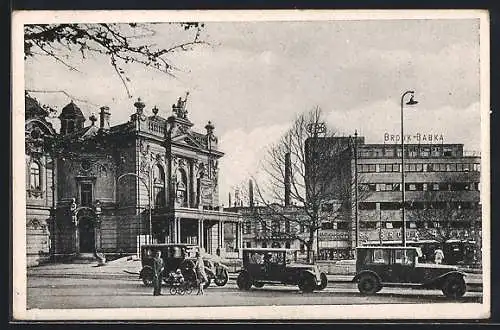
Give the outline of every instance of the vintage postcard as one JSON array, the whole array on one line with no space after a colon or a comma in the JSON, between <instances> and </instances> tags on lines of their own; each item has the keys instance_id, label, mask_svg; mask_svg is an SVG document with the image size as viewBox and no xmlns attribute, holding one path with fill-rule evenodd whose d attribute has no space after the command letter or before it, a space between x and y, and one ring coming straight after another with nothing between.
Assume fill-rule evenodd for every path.
<instances>
[{"instance_id":1,"label":"vintage postcard","mask_svg":"<svg viewBox=\"0 0 500 330\"><path fill-rule=\"evenodd\" d=\"M24 11L13 13L13 270L13 320L158 320L483 319L490 316L489 19L487 11L327 11Z\"/></svg>"}]
</instances>

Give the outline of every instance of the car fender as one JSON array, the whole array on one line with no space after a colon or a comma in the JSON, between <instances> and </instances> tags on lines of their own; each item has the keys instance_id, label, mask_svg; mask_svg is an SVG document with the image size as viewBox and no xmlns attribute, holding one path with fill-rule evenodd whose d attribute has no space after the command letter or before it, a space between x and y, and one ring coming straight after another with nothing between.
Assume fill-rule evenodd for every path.
<instances>
[{"instance_id":1,"label":"car fender","mask_svg":"<svg viewBox=\"0 0 500 330\"><path fill-rule=\"evenodd\" d=\"M459 271L450 271L448 272L443 274L427 282L423 283L423 286L431 286L435 285L440 286L444 281L450 277L455 276L461 277L463 278L467 275L463 272Z\"/></svg>"},{"instance_id":2,"label":"car fender","mask_svg":"<svg viewBox=\"0 0 500 330\"><path fill-rule=\"evenodd\" d=\"M209 278L215 277L215 275L211 268L205 267L205 272Z\"/></svg>"},{"instance_id":3,"label":"car fender","mask_svg":"<svg viewBox=\"0 0 500 330\"><path fill-rule=\"evenodd\" d=\"M364 275L367 274L369 274L376 277L380 283L382 280L379 275L375 272L370 270L364 270L355 275L355 276L352 280L352 282L358 282L359 278Z\"/></svg>"},{"instance_id":4,"label":"car fender","mask_svg":"<svg viewBox=\"0 0 500 330\"><path fill-rule=\"evenodd\" d=\"M152 277L153 273L153 270L151 266L145 265L147 266L144 266L141 270L139 274L139 278L144 278L144 274L146 273L150 273Z\"/></svg>"},{"instance_id":5,"label":"car fender","mask_svg":"<svg viewBox=\"0 0 500 330\"><path fill-rule=\"evenodd\" d=\"M302 276L300 277L304 277L306 275L304 274L308 274L311 275L316 281L316 273L310 270L303 270L300 275Z\"/></svg>"}]
</instances>

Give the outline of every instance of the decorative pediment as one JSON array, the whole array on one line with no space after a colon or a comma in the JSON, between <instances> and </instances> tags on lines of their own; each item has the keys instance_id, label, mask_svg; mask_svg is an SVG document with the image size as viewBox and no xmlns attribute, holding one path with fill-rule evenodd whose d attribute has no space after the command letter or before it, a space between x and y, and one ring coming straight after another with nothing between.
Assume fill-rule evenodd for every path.
<instances>
[{"instance_id":1,"label":"decorative pediment","mask_svg":"<svg viewBox=\"0 0 500 330\"><path fill-rule=\"evenodd\" d=\"M189 146L197 148L203 148L203 146L190 135L188 134L184 134L173 138L172 141L172 142L177 143L183 145Z\"/></svg>"}]
</instances>

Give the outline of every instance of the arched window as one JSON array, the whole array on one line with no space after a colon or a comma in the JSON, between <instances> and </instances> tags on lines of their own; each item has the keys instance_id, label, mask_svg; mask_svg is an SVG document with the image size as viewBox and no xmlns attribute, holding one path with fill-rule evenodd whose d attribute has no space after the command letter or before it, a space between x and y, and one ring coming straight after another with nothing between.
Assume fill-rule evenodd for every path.
<instances>
[{"instance_id":1,"label":"arched window","mask_svg":"<svg viewBox=\"0 0 500 330\"><path fill-rule=\"evenodd\" d=\"M32 162L30 166L30 189L36 190L40 190L41 188L41 180L40 165L36 162Z\"/></svg>"},{"instance_id":2,"label":"arched window","mask_svg":"<svg viewBox=\"0 0 500 330\"><path fill-rule=\"evenodd\" d=\"M164 207L165 205L165 173L162 166L158 164L154 166L153 173L153 193L154 203L155 207Z\"/></svg>"}]
</instances>

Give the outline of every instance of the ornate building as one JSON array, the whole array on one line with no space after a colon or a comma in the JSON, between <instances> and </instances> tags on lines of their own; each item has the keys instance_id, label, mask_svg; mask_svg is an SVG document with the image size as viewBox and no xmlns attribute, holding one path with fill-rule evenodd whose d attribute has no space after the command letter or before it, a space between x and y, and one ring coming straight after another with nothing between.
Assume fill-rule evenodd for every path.
<instances>
[{"instance_id":1,"label":"ornate building","mask_svg":"<svg viewBox=\"0 0 500 330\"><path fill-rule=\"evenodd\" d=\"M145 114L145 105L140 99L134 103L135 109L128 122L110 127L110 110L107 106L100 109L99 118L90 115L90 125L85 126L85 118L76 104L72 102L63 108L59 117L61 124L60 134L48 144L47 150L56 158L56 197L54 201L53 226L51 233L51 254L56 258L101 252L108 255L136 253L141 244L153 242L169 242L198 244L208 252L230 256L237 253L241 244L241 218L238 214L224 211L218 205L218 160L224 155L218 148L213 126L210 121L205 127L206 131L204 135L192 130L193 123L189 120L185 97L172 106L172 114L167 118L160 117L158 108L154 107L150 115ZM225 238L233 240L232 251L226 253ZM234 232L225 235L227 223ZM47 130L47 134L55 132Z\"/></svg>"},{"instance_id":2,"label":"ornate building","mask_svg":"<svg viewBox=\"0 0 500 330\"><path fill-rule=\"evenodd\" d=\"M55 187L54 185L55 171L53 159L50 154L45 142L54 137L55 132L52 126L46 119L48 117L50 109L46 109L40 106L36 100L26 95L25 100L25 140L26 206L26 231L27 265L34 265L49 259L52 252L51 238L51 210L53 210L55 205L54 192Z\"/></svg>"}]
</instances>

